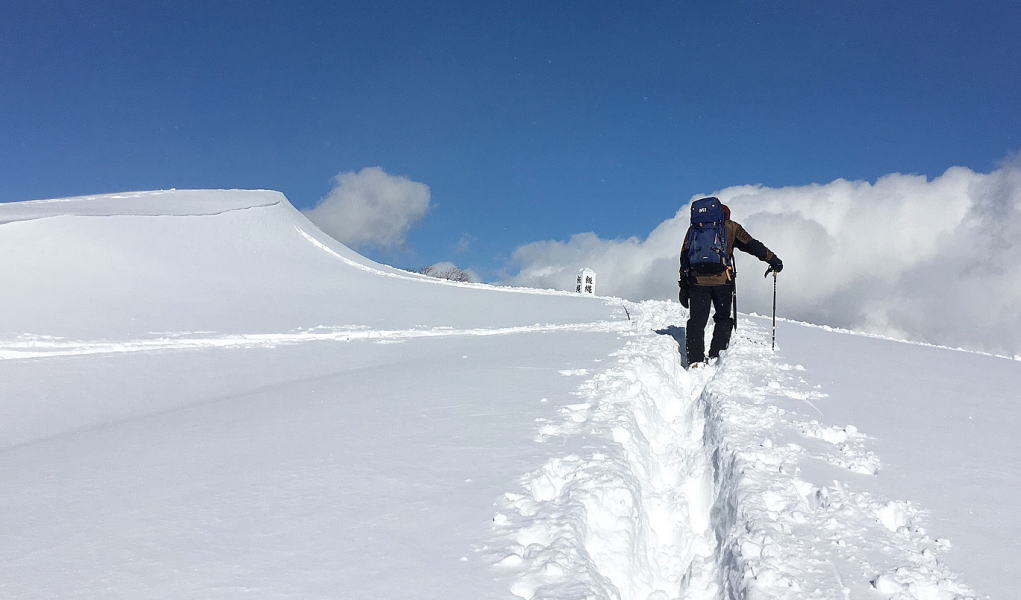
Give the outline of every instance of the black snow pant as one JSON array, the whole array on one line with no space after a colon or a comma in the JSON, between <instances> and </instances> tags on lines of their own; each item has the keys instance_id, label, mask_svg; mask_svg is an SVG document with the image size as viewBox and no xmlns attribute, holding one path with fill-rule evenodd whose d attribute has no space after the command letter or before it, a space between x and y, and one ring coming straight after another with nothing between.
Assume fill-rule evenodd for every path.
<instances>
[{"instance_id":1,"label":"black snow pant","mask_svg":"<svg viewBox=\"0 0 1021 600\"><path fill-rule=\"evenodd\" d=\"M688 363L705 362L704 345L704 330L708 321L710 305L714 308L714 317L715 324L708 358L715 358L728 347L733 326L731 316L734 288L733 283L723 285L691 285L689 289L689 299L690 315L687 322L685 338Z\"/></svg>"}]
</instances>

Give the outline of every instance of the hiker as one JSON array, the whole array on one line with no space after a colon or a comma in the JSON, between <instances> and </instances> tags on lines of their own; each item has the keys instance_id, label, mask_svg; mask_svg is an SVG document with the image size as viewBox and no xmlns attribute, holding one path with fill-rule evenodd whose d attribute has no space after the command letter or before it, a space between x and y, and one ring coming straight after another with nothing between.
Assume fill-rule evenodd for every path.
<instances>
[{"instance_id":1,"label":"hiker","mask_svg":"<svg viewBox=\"0 0 1021 600\"><path fill-rule=\"evenodd\" d=\"M691 203L692 222L685 236L680 257L679 300L690 312L686 328L686 351L689 367L697 368L705 362L704 343L704 330L708 321L710 305L714 308L714 329L709 352L709 359L717 358L728 346L734 323L731 314L731 308L735 300L735 267L733 253L735 247L756 257L769 264L769 271L780 272L783 268L783 262L759 241L751 237L739 223L730 220L730 209L715 197L706 197Z\"/></svg>"}]
</instances>

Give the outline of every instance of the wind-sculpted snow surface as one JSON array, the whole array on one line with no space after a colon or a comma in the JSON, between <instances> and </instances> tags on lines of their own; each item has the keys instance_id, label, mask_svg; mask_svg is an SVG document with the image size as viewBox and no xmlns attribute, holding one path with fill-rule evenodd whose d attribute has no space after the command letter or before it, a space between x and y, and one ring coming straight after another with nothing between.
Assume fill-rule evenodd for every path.
<instances>
[{"instance_id":1,"label":"wind-sculpted snow surface","mask_svg":"<svg viewBox=\"0 0 1021 600\"><path fill-rule=\"evenodd\" d=\"M818 413L814 402L826 395L803 379L804 367L778 362L765 342L765 331L744 323L722 364L685 372L678 352L684 335L676 305L645 302L637 308L638 330L615 356L617 364L587 380L576 393L582 401L562 408L560 421L541 423L538 439L552 448L581 448L571 452L556 451L544 467L523 477L521 490L507 493L494 520L497 532L508 542L493 558L497 567L517 573L511 592L522 598L585 598L639 600L746 598L767 599L840 599L878 593L899 600L936 600L973 597L971 592L940 560L949 543L927 533L923 511L912 503L878 497L855 480L825 479L819 464L858 475L875 476L881 469L879 458L868 450L868 437L852 425L826 425L804 413ZM780 408L778 400L798 402L799 408Z\"/></svg>"}]
</instances>

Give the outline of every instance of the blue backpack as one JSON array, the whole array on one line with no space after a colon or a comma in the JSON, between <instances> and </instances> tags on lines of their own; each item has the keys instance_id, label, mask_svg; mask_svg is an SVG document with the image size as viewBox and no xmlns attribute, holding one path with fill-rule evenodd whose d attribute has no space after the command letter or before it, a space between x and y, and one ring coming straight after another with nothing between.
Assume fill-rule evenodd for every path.
<instances>
[{"instance_id":1,"label":"blue backpack","mask_svg":"<svg viewBox=\"0 0 1021 600\"><path fill-rule=\"evenodd\" d=\"M731 264L727 251L727 241L725 225L725 216L720 199L713 197L698 199L691 206L691 226L688 239L688 250L689 268L693 273L706 274L722 273Z\"/></svg>"}]
</instances>

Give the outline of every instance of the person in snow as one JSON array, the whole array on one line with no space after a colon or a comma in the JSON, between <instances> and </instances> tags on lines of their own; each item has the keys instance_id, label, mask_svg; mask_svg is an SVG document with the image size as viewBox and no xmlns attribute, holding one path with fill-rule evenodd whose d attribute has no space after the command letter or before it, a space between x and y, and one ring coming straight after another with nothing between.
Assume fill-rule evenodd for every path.
<instances>
[{"instance_id":1,"label":"person in snow","mask_svg":"<svg viewBox=\"0 0 1021 600\"><path fill-rule=\"evenodd\" d=\"M703 332L708 321L710 305L714 308L714 319L715 323L708 358L718 358L721 352L728 347L734 323L731 313L735 291L735 274L733 252L735 247L756 257L769 264L769 271L779 273L783 268L783 263L775 254L759 241L755 239L738 223L731 220L729 207L722 205L724 218L726 267L720 273L698 273L690 268L689 244L692 237L692 229L690 225L685 237L680 256L679 299L682 305L691 309L686 327L686 352L689 366L699 367L705 360ZM712 200L720 201L714 197L709 197L696 202Z\"/></svg>"}]
</instances>

